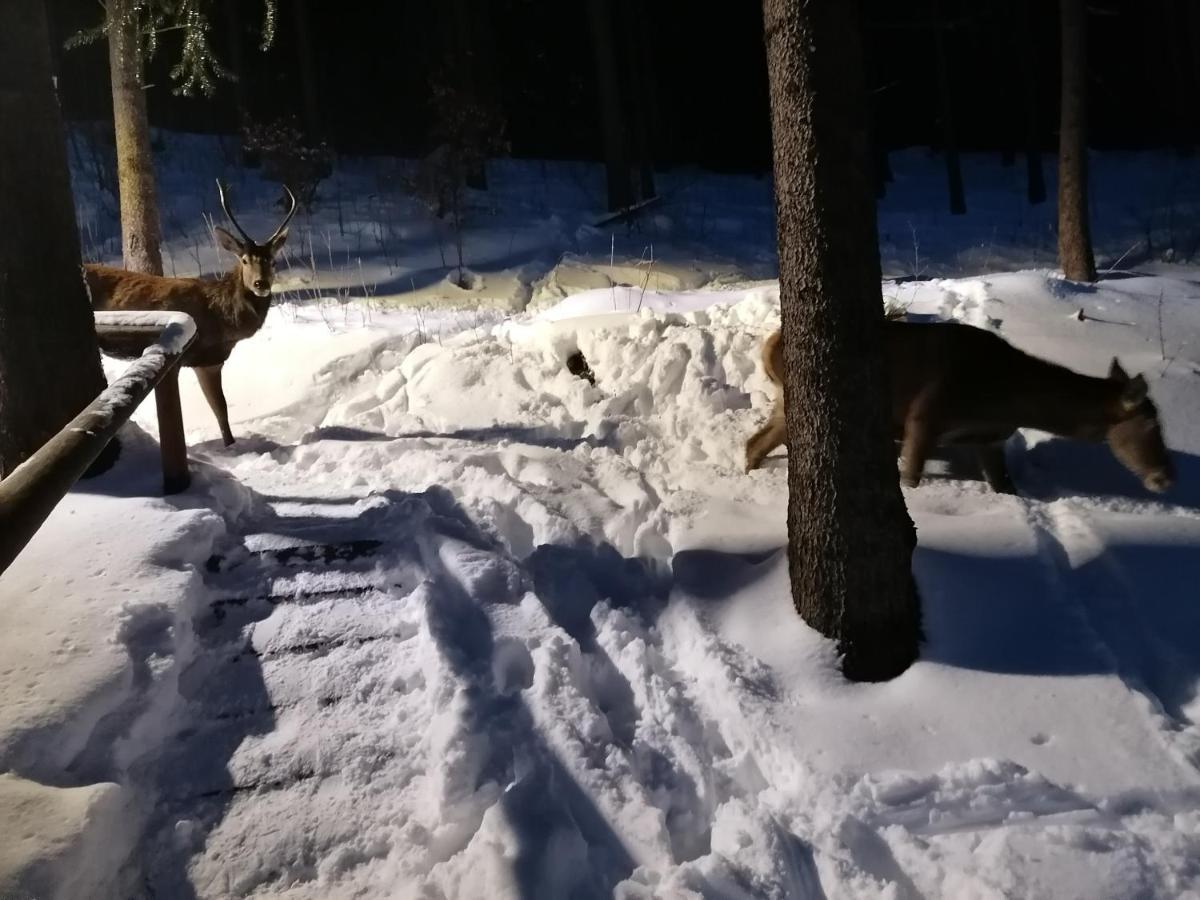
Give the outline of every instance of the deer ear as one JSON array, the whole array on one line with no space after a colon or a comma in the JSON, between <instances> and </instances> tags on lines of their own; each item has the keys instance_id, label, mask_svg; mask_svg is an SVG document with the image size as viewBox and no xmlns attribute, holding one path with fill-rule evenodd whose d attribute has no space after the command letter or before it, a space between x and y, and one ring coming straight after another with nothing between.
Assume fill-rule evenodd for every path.
<instances>
[{"instance_id":1,"label":"deer ear","mask_svg":"<svg viewBox=\"0 0 1200 900\"><path fill-rule=\"evenodd\" d=\"M244 248L241 242L221 226L215 226L214 231L219 245L222 249L235 254L240 255L244 252Z\"/></svg>"},{"instance_id":2,"label":"deer ear","mask_svg":"<svg viewBox=\"0 0 1200 900\"><path fill-rule=\"evenodd\" d=\"M1143 402L1147 396L1148 392L1148 386L1143 374L1139 374L1128 381L1122 393L1122 403L1129 409L1133 409Z\"/></svg>"},{"instance_id":3,"label":"deer ear","mask_svg":"<svg viewBox=\"0 0 1200 900\"><path fill-rule=\"evenodd\" d=\"M286 242L288 235L288 229L284 228L270 243L269 248L272 254L274 254L278 252Z\"/></svg>"},{"instance_id":4,"label":"deer ear","mask_svg":"<svg viewBox=\"0 0 1200 900\"><path fill-rule=\"evenodd\" d=\"M1114 357L1111 364L1108 377L1112 380L1126 382L1129 380L1129 376L1121 366L1117 358Z\"/></svg>"}]
</instances>

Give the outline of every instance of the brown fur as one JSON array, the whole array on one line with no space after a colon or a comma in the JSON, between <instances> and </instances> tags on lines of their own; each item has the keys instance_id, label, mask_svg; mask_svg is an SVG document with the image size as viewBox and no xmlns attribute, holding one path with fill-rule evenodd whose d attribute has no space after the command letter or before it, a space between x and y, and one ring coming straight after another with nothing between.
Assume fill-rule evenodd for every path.
<instances>
[{"instance_id":1,"label":"brown fur","mask_svg":"<svg viewBox=\"0 0 1200 900\"><path fill-rule=\"evenodd\" d=\"M221 204L241 239L220 227L213 229L219 245L239 258L231 271L219 279L162 277L96 264L85 265L85 276L94 309L108 311L173 311L186 313L194 320L198 337L181 363L194 369L203 392L219 424L224 444L233 444L222 380L222 367L237 343L254 335L264 324L271 302L270 290L274 277L274 258L287 239L287 226L296 209L295 197L284 187L292 205L282 223L264 244L250 238L229 212L223 187L218 183Z\"/></svg>"},{"instance_id":2,"label":"brown fur","mask_svg":"<svg viewBox=\"0 0 1200 900\"><path fill-rule=\"evenodd\" d=\"M888 322L885 326L886 348L891 379L893 424L901 452L903 481L912 487L919 483L928 454L935 445L975 444L980 464L988 483L999 492L1014 490L1004 463L1003 442L1019 427L1037 428L1067 438L1107 442L1119 460L1153 491L1165 490L1174 479L1173 467L1162 439L1156 408L1147 395L1144 377L1128 377L1114 358L1109 378L1092 378L1021 352L990 332L964 325ZM779 392L768 423L747 441L747 471L757 468L768 454L786 441L782 387L783 358L780 332L775 332L763 343L764 370Z\"/></svg>"},{"instance_id":3,"label":"brown fur","mask_svg":"<svg viewBox=\"0 0 1200 900\"><path fill-rule=\"evenodd\" d=\"M233 443L221 378L221 369L237 342L252 336L261 328L269 311L270 297L259 297L245 287L240 260L232 271L220 279L172 278L151 275L95 264L85 265L85 275L94 309L110 311L175 311L187 313L195 322L198 337L181 364L194 368L205 396L218 421L224 444Z\"/></svg>"}]
</instances>

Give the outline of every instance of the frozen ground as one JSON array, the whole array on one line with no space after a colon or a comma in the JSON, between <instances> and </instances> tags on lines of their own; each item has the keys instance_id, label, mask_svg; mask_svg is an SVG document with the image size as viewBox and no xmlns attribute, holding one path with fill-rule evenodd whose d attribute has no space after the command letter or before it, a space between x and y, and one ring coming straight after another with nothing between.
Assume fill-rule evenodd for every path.
<instances>
[{"instance_id":1,"label":"frozen ground","mask_svg":"<svg viewBox=\"0 0 1200 900\"><path fill-rule=\"evenodd\" d=\"M744 475L740 448L768 406L757 346L778 318L776 287L669 294L610 288L577 295L540 314L386 311L353 304L337 322L309 307L283 308L231 357L226 374L237 445L225 450L190 374L181 380L197 483L186 495L158 500L152 403L138 412L117 471L75 489L1 583L0 806L21 812L0 857L30 896L1029 898L1200 897L1200 613L1194 587L1200 580L1200 272L1171 267L1082 289L1043 271L884 286L908 311L995 329L1023 348L1098 375L1113 356L1149 377L1179 469L1179 485L1163 498L1149 496L1103 449L1025 432L1007 448L1022 496L996 496L949 460L906 498L920 534L916 561L928 637L917 665L888 685L848 685L838 676L832 649L791 612L783 556L786 458ZM578 348L591 364L595 386L566 372L565 358Z\"/></svg>"}]
</instances>

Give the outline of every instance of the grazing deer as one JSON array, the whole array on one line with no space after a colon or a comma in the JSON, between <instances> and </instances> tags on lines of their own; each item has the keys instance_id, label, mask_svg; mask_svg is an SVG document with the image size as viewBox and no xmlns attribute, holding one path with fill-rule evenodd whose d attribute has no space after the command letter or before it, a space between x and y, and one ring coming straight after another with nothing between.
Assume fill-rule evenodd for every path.
<instances>
[{"instance_id":1,"label":"grazing deer","mask_svg":"<svg viewBox=\"0 0 1200 900\"><path fill-rule=\"evenodd\" d=\"M962 324L885 323L885 343L891 383L893 424L900 447L902 482L910 487L919 484L929 451L938 444L975 444L980 466L989 485L998 492L1015 493L1004 459L1003 442L1019 427L1037 428L1066 438L1106 442L1118 460L1152 492L1164 492L1174 481L1174 470L1144 376L1129 377L1114 358L1107 378L1089 377L1024 353L990 332ZM763 348L764 369L779 392L768 423L748 440L746 447L747 472L758 467L769 452L786 442L781 372L784 364L779 331L768 336Z\"/></svg>"},{"instance_id":2,"label":"grazing deer","mask_svg":"<svg viewBox=\"0 0 1200 900\"><path fill-rule=\"evenodd\" d=\"M252 336L262 327L269 310L274 271L274 258L287 239L287 228L298 206L291 190L284 186L291 206L276 231L264 243L255 242L236 221L228 206L223 185L217 184L222 209L241 239L218 225L214 230L220 247L238 256L232 271L220 279L174 278L150 275L97 264L85 265L85 274L94 310L177 311L190 315L196 324L197 339L181 363L194 369L205 398L217 419L225 446L235 441L229 426L227 405L222 384L222 368L237 342Z\"/></svg>"}]
</instances>

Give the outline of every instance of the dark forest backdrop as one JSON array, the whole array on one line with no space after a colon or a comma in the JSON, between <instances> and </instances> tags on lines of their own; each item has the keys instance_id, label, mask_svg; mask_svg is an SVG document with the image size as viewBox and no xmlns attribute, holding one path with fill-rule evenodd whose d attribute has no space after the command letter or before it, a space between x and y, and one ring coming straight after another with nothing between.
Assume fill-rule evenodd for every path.
<instances>
[{"instance_id":1,"label":"dark forest backdrop","mask_svg":"<svg viewBox=\"0 0 1200 900\"><path fill-rule=\"evenodd\" d=\"M179 53L169 33L149 68L151 124L188 131L235 131L239 103L257 120L288 114L317 121L321 135L342 153L419 155L431 148L431 77L469 57L475 83L502 108L513 156L600 160L603 140L587 1L577 0L465 0L370 2L347 0L279 0L279 31L269 52L257 50L263 8L258 0L214 0L213 44L223 60L244 72L240 87L222 81L214 98L175 96L166 71ZM939 146L946 138L944 111L948 102L954 139L961 150L1022 151L1031 138L1047 152L1055 147L1058 103L1058 4L1049 0L865 0L867 66L878 135L886 147ZM614 48L619 60L644 60L638 84L623 87L647 104L651 156L657 165L696 164L719 170L767 170L770 160L770 132L760 3L745 0L708 5L680 0L614 3ZM1089 5L1090 145L1099 148L1174 147L1186 153L1200 138L1200 3L1194 0L1094 0ZM111 97L104 43L64 52L61 42L103 15L95 0L50 0L61 99L67 118L111 121ZM312 93L306 96L302 65L310 66Z\"/></svg>"}]
</instances>

